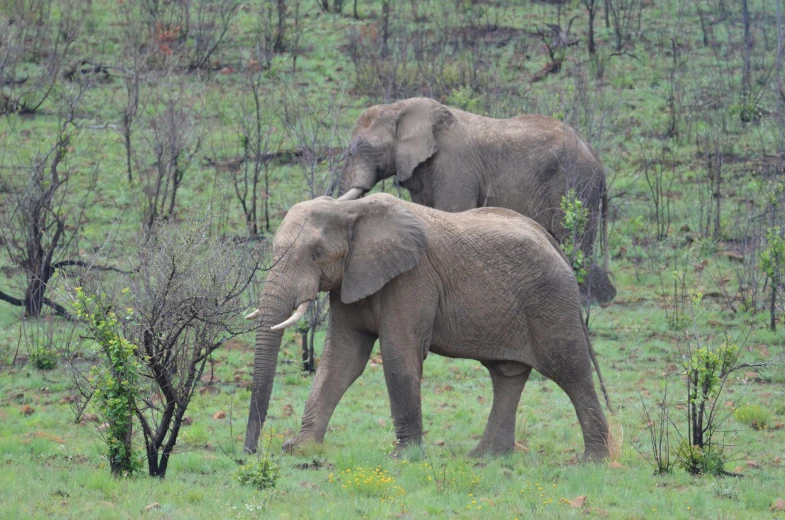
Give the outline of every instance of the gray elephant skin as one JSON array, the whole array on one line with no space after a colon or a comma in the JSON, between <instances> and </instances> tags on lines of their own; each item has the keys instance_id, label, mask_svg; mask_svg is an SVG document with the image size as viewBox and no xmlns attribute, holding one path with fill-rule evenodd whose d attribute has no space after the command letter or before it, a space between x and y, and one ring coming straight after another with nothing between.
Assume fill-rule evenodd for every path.
<instances>
[{"instance_id":1,"label":"gray elephant skin","mask_svg":"<svg viewBox=\"0 0 785 520\"><path fill-rule=\"evenodd\" d=\"M617 293L608 275L607 226L607 190L604 168L596 153L574 129L553 118L537 115L524 115L509 119L494 119L450 108L428 98L413 98L390 104L370 106L359 116L350 142L346 164L339 185L339 200L356 199L373 188L376 183L394 175L409 192L413 202L444 211L458 212L481 207L500 207L513 210L535 220L561 244L568 233L562 225L561 199L572 188L589 211L589 221L582 236L576 238L586 258L591 259L597 231L601 231L604 257L603 266L593 265L580 289L586 301L609 302Z\"/></svg>"},{"instance_id":2,"label":"gray elephant skin","mask_svg":"<svg viewBox=\"0 0 785 520\"><path fill-rule=\"evenodd\" d=\"M489 371L493 387L493 404L485 431L472 455L507 452L514 448L516 409L532 368L557 383L570 397L583 432L586 459L607 457L608 426L594 387L592 363L606 392L581 316L579 291L571 268L554 239L535 222L512 211L499 208L482 208L460 213L446 213L379 193L359 200L342 202L326 197L297 204L289 210L273 240L274 261L260 297L260 307L247 317L258 321L251 402L245 442L246 451L255 451L268 408L283 329L295 323L321 291L330 292L329 322L321 360L306 404L300 432L292 443L322 442L330 419L346 390L363 372L375 342L379 338L396 437L400 446L422 442L421 385L423 362L428 353L480 361Z\"/></svg>"}]
</instances>

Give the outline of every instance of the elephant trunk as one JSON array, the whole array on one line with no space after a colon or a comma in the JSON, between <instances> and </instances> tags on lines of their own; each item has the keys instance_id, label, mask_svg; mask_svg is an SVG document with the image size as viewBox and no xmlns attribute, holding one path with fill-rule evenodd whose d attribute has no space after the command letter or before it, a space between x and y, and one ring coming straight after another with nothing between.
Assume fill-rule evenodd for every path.
<instances>
[{"instance_id":1,"label":"elephant trunk","mask_svg":"<svg viewBox=\"0 0 785 520\"><path fill-rule=\"evenodd\" d=\"M261 429L267 414L283 332L282 328L271 331L271 328L287 319L292 311L295 303L295 295L290 291L285 291L286 284L280 284L276 278L268 278L260 300L260 307L248 318L259 319L260 325L257 331L255 349L251 401L245 439L245 450L249 453L254 453L257 447Z\"/></svg>"},{"instance_id":2,"label":"elephant trunk","mask_svg":"<svg viewBox=\"0 0 785 520\"><path fill-rule=\"evenodd\" d=\"M354 200L371 190L378 180L375 170L367 167L354 160L347 164L343 172L339 183L338 196L338 200Z\"/></svg>"}]
</instances>

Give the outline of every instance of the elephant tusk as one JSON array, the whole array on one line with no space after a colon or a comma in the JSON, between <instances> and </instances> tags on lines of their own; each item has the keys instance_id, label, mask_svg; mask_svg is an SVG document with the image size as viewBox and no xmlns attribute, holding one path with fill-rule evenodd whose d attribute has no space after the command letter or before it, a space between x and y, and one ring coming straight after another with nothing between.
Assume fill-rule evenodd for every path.
<instances>
[{"instance_id":1,"label":"elephant tusk","mask_svg":"<svg viewBox=\"0 0 785 520\"><path fill-rule=\"evenodd\" d=\"M255 319L260 316L261 312L261 310L260 309L256 309L256 310L249 314L244 318L247 320L251 320Z\"/></svg>"},{"instance_id":2,"label":"elephant tusk","mask_svg":"<svg viewBox=\"0 0 785 520\"><path fill-rule=\"evenodd\" d=\"M337 199L339 201L354 200L360 197L364 192L364 190L360 188L352 188Z\"/></svg>"},{"instance_id":3,"label":"elephant tusk","mask_svg":"<svg viewBox=\"0 0 785 520\"><path fill-rule=\"evenodd\" d=\"M291 316L291 317L279 324L272 327L271 326L271 330L276 330L283 329L292 325L298 321L307 311L312 301L306 301L301 303Z\"/></svg>"}]
</instances>

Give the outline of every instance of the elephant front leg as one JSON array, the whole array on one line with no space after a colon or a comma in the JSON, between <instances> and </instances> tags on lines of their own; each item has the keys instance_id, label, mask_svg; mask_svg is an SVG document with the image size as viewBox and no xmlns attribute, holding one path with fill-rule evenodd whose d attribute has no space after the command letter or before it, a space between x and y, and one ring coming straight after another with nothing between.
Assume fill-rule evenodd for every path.
<instances>
[{"instance_id":1,"label":"elephant front leg","mask_svg":"<svg viewBox=\"0 0 785 520\"><path fill-rule=\"evenodd\" d=\"M401 373L392 373L385 370L385 375L390 401L396 436L396 449L410 445L419 445L422 441L422 416L420 394L420 376Z\"/></svg>"},{"instance_id":2,"label":"elephant front leg","mask_svg":"<svg viewBox=\"0 0 785 520\"><path fill-rule=\"evenodd\" d=\"M422 441L421 379L422 375L422 349L418 347L412 342L409 348L400 348L382 340L382 353L384 370L396 435L396 449L410 445L419 445Z\"/></svg>"},{"instance_id":3,"label":"elephant front leg","mask_svg":"<svg viewBox=\"0 0 785 520\"><path fill-rule=\"evenodd\" d=\"M332 321L328 330L320 363L305 408L300 432L295 439L287 440L283 450L291 450L297 444L310 441L319 443L323 441L329 421L337 405L349 387L363 372L371 353L376 337L370 334L333 325Z\"/></svg>"},{"instance_id":4,"label":"elephant front leg","mask_svg":"<svg viewBox=\"0 0 785 520\"><path fill-rule=\"evenodd\" d=\"M531 367L519 363L507 362L496 363L489 362L483 364L489 371L492 380L493 390L493 404L483 436L476 448L470 452L470 456L478 456L510 452L514 449L516 413L522 391L531 371Z\"/></svg>"}]
</instances>

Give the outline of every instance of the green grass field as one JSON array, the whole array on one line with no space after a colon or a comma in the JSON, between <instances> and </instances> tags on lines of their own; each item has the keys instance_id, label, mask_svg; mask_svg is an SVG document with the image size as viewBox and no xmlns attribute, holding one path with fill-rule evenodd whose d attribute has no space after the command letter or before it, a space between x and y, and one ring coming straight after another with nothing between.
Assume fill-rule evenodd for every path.
<instances>
[{"instance_id":1,"label":"green grass field","mask_svg":"<svg viewBox=\"0 0 785 520\"><path fill-rule=\"evenodd\" d=\"M423 386L424 447L392 458L394 432L378 346L363 376L350 388L334 414L324 443L293 454L281 454L283 439L297 431L312 378L300 372L299 336L286 332L263 438L266 454L281 467L275 488L260 490L238 483L235 473L242 450L250 391L253 335L237 338L213 356L214 381L202 383L187 411L193 422L182 429L166 479L111 478L98 422L74 423L71 376L62 362L52 371L35 369L22 335L22 308L0 303L0 518L225 518L583 518L778 518L777 500L785 499L785 371L782 364L734 371L717 402L727 470L741 477L693 477L677 466L667 475L655 476L644 406L653 411L667 386L674 426L686 431L684 367L678 346L692 333L711 346L726 340L741 346L740 362L756 365L783 355L782 297L776 302L777 331L769 331L768 293L759 267L760 239L771 221L782 226L782 196L769 203L785 173L777 156L785 141L778 116L785 103L776 86L776 19L773 1L750 1L755 41L751 58L753 118L742 117L751 97L741 95L743 39L740 2L659 0L644 3L640 20L621 52L615 51L613 29L605 29L601 6L595 22L598 57L592 61L586 50L587 17L582 3L478 2L431 0L418 7L431 36L445 24L482 42L474 51L435 53L428 69L398 63L399 89L391 99L424 93L461 108L500 117L531 111L564 119L585 134L607 166L611 199L610 250L618 295L611 305L591 308L590 332L614 405L612 459L602 464L578 464L583 445L573 408L560 388L536 374L529 379L518 410L515 454L478 460L466 456L482 435L492 398L490 379L480 363L428 356ZM154 60L142 86L142 121L174 91L195 118L201 142L177 196L177 218L198 214L211 204L219 215L212 232L229 236L247 233L224 162L242 154L236 115L248 100L247 75L256 45L259 5L241 3L226 38L203 71L175 67L165 76ZM127 94L119 73L112 72L89 89L79 107L69 164L75 189L66 205L88 198L73 256L128 268L128 250L139 230L143 196L126 178L125 151L118 128ZM292 74L292 50L276 54L260 82L265 111L274 119L284 95L302 94L319 107L340 99L338 136L331 146L342 148L360 110L385 98L360 80L346 48L352 29L363 35L380 28L383 2L359 1L357 21L346 4L343 15L321 13L315 2L302 2L296 74ZM0 174L10 177L56 141L59 105L77 86L59 76L51 96L35 114L0 114ZM68 66L85 59L125 67L122 4L101 0L79 15L84 25L70 52ZM275 166L269 195L273 230L289 206L310 196L301 165L284 159ZM563 27L576 15L569 37L579 42L565 49L561 72L531 81L551 60L536 29L557 23ZM705 151L716 143L723 157L719 235L704 227L714 204ZM666 184L661 193L669 208L660 221L666 237L658 240L653 194L646 180L658 171ZM20 278L3 248L0 290L19 296ZM394 31L412 31L411 5L396 4ZM272 121L283 151L297 146L282 124ZM16 2L0 2L0 21L7 22ZM149 152L142 122L137 133L140 154ZM12 205L0 192L0 215L8 219ZM143 155L137 167L152 170L155 159ZM43 322L65 329L68 324L48 315ZM88 176L97 169L97 186L88 191ZM32 75L41 64L27 63L22 72ZM701 16L710 22L704 46ZM678 131L666 135L673 117Z\"/></svg>"}]
</instances>

